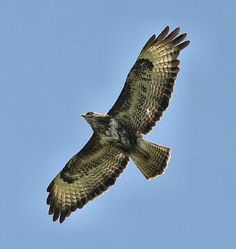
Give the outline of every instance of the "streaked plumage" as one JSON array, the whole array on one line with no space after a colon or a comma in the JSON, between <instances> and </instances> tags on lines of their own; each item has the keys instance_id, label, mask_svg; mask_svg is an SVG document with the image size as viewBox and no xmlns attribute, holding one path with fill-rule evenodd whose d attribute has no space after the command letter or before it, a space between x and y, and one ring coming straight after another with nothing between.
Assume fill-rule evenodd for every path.
<instances>
[{"instance_id":1,"label":"streaked plumage","mask_svg":"<svg viewBox=\"0 0 236 249\"><path fill-rule=\"evenodd\" d=\"M190 41L184 41L186 34L179 35L179 27L170 33L167 26L158 37L154 35L150 38L142 50L136 62L129 73L124 86L116 102L107 114L101 114L89 112L83 115L86 120L91 126L94 132L91 138L81 151L70 159L64 168L54 179L50 184L47 189L49 193L46 204L50 205L49 214L53 215L53 221L59 219L61 223L69 216L71 212L83 207L86 203L106 190L115 183L116 179L124 169L131 158L146 178L150 179L162 174L166 168L170 155L170 149L144 140L141 135L148 133L161 117L168 106L176 77L179 71L179 62L178 58L180 51L188 45Z\"/></svg>"}]
</instances>

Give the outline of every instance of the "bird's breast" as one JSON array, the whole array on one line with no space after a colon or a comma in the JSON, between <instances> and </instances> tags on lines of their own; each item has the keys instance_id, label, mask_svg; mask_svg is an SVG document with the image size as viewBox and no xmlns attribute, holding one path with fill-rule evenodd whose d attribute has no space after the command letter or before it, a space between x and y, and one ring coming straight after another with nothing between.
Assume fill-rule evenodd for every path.
<instances>
[{"instance_id":1,"label":"bird's breast","mask_svg":"<svg viewBox=\"0 0 236 249\"><path fill-rule=\"evenodd\" d=\"M105 132L101 138L104 142L109 142L113 144L115 146L124 148L128 148L130 147L132 143L132 139L131 132L126 126L122 124L118 121L113 118L112 117L110 121L105 131Z\"/></svg>"}]
</instances>

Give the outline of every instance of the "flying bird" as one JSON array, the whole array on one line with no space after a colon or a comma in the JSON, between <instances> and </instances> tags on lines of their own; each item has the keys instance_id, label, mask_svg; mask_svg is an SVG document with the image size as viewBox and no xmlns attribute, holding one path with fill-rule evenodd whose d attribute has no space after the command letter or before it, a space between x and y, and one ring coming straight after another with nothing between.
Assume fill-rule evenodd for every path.
<instances>
[{"instance_id":1,"label":"flying bird","mask_svg":"<svg viewBox=\"0 0 236 249\"><path fill-rule=\"evenodd\" d=\"M53 221L59 220L61 224L76 208L81 209L86 203L107 190L110 186L114 184L117 178L126 167L130 159L134 162L146 179L151 179L162 174L166 169L170 155L171 149L166 147L149 142L143 139L143 135L148 133L161 117L168 106L179 69L179 62L178 57L181 50L188 46L189 41L184 41L187 34L180 34L180 28L174 29L170 34L168 25L158 36L154 35L149 39L141 51L134 65L131 69L128 75L124 86L117 100L110 110L105 114L91 112L87 112L82 115L89 124L93 130L93 135L84 147L75 155L69 160L65 166L52 181L49 185L47 189L49 193L47 200L49 206L49 214L53 216Z\"/></svg>"}]
</instances>

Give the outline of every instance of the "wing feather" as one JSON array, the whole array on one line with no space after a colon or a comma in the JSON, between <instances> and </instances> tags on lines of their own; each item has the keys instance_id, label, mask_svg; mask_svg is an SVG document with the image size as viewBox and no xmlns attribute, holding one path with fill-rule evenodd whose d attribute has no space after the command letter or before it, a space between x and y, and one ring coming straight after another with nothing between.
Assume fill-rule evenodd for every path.
<instances>
[{"instance_id":1,"label":"wing feather","mask_svg":"<svg viewBox=\"0 0 236 249\"><path fill-rule=\"evenodd\" d=\"M189 41L184 41L187 35L186 33L179 35L180 31L179 27L169 33L169 27L167 26L157 38L155 35L150 38L143 48L136 62L128 74L125 84L117 100L108 113L122 120L132 127L136 130L144 134L148 133L161 117L168 106L171 96L176 78L179 71L179 62L178 58L180 51L186 47L189 43Z\"/></svg>"},{"instance_id":2,"label":"wing feather","mask_svg":"<svg viewBox=\"0 0 236 249\"><path fill-rule=\"evenodd\" d=\"M54 179L49 185L47 189L49 193L47 200L47 204L50 205L48 214L53 215L53 221L59 220L61 223L74 211L78 208L82 208L86 203L102 193L115 183L116 179L121 173L127 165L129 158L117 149L108 145L100 145L98 137L94 134L90 140L80 152L71 158L64 168Z\"/></svg>"}]
</instances>

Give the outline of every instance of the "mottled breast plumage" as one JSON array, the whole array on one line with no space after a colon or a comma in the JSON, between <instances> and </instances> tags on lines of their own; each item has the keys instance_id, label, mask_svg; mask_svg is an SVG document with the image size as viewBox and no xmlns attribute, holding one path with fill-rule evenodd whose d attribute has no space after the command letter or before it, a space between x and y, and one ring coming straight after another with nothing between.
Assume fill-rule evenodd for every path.
<instances>
[{"instance_id":1,"label":"mottled breast plumage","mask_svg":"<svg viewBox=\"0 0 236 249\"><path fill-rule=\"evenodd\" d=\"M121 148L125 151L129 150L129 147L132 146L136 139L135 132L131 129L130 129L122 123L114 118L111 118L109 123L105 129L105 132L102 134L100 134L100 138L103 143L110 143L117 146L117 147Z\"/></svg>"}]
</instances>

